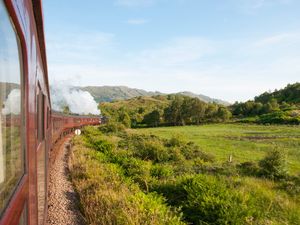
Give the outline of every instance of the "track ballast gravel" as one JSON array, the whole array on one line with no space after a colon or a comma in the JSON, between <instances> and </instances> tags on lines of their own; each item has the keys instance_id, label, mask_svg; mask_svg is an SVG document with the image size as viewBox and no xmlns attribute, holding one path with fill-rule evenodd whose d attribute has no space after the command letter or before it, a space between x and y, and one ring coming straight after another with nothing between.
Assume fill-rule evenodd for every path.
<instances>
[{"instance_id":1,"label":"track ballast gravel","mask_svg":"<svg viewBox=\"0 0 300 225\"><path fill-rule=\"evenodd\" d=\"M70 153L70 138L67 138L65 142L61 144L55 153L55 158L52 162L50 166L50 173L48 195L48 217L47 221L49 225L84 225L85 223L83 218L79 210L78 205L78 199L71 182L69 172L68 164L68 160ZM53 157L53 155L50 156Z\"/></svg>"}]
</instances>

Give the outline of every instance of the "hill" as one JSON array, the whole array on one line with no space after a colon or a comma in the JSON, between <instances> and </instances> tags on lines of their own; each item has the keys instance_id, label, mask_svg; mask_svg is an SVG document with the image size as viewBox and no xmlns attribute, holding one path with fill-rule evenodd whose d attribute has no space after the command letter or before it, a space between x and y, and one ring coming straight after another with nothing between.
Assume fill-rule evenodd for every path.
<instances>
[{"instance_id":1,"label":"hill","mask_svg":"<svg viewBox=\"0 0 300 225\"><path fill-rule=\"evenodd\" d=\"M111 118L115 119L120 117L124 117L124 114L128 115L133 123L133 127L137 123L141 123L145 115L149 113L154 110L158 110L162 115L165 108L170 104L170 100L165 96L152 96L154 97L146 96L137 97L125 100L120 100L112 102L104 102L100 103L100 107L102 114ZM124 120L124 118L121 119Z\"/></svg>"},{"instance_id":2,"label":"hill","mask_svg":"<svg viewBox=\"0 0 300 225\"><path fill-rule=\"evenodd\" d=\"M285 88L278 90L273 91L275 92L266 92L256 97L255 98L255 102L259 102L264 103L270 102L272 99L276 99L279 104L283 103L283 102L287 103L291 103L295 104L300 103L300 83L298 82L293 84L288 84Z\"/></svg>"},{"instance_id":3,"label":"hill","mask_svg":"<svg viewBox=\"0 0 300 225\"><path fill-rule=\"evenodd\" d=\"M96 102L111 102L115 100L123 100L130 99L135 97L144 96L166 95L168 95L166 93L156 92L158 91L153 92L149 92L141 89L131 88L124 86L89 86L85 87L80 87L80 89L84 91L88 91L94 98ZM201 94L197 94L190 92L183 91L185 92L173 93L175 94L179 94L191 97L196 97L202 101L207 102L215 102L219 104L228 105L230 105L230 103L219 99L215 99Z\"/></svg>"},{"instance_id":4,"label":"hill","mask_svg":"<svg viewBox=\"0 0 300 225\"><path fill-rule=\"evenodd\" d=\"M179 92L175 94L178 94L194 98L198 98L198 99L207 103L211 103L216 102L214 103L220 104L226 106L228 106L232 104L228 102L223 100L212 98L205 95L200 94L196 94L191 92L183 91L185 92Z\"/></svg>"},{"instance_id":5,"label":"hill","mask_svg":"<svg viewBox=\"0 0 300 225\"><path fill-rule=\"evenodd\" d=\"M233 115L241 118L252 117L252 118L243 119L243 122L256 122L266 124L300 124L300 83L295 83L293 84L288 84L285 88L271 92L266 92L254 98L254 101L249 101L242 103L237 102L230 106Z\"/></svg>"},{"instance_id":6,"label":"hill","mask_svg":"<svg viewBox=\"0 0 300 225\"><path fill-rule=\"evenodd\" d=\"M115 100L123 100L130 99L135 97L144 96L148 96L159 95L163 93L155 92L148 92L144 90L140 89L131 88L124 86L88 86L86 87L81 87L80 89L84 91L88 91L94 98L96 102L111 102Z\"/></svg>"}]
</instances>

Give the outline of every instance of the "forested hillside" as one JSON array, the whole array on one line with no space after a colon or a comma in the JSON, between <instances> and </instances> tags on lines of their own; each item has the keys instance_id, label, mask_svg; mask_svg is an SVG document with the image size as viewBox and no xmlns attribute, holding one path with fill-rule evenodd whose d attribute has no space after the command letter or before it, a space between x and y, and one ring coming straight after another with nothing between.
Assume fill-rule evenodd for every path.
<instances>
[{"instance_id":1,"label":"forested hillside","mask_svg":"<svg viewBox=\"0 0 300 225\"><path fill-rule=\"evenodd\" d=\"M194 98L178 94L174 95L160 95L149 97L138 97L127 100L116 101L109 103L102 103L99 105L103 115L109 118L110 120L123 123L126 127L149 126L174 125L199 124L203 122L220 122L226 121L231 118L231 113L225 106L214 103L207 103L198 99L197 97Z\"/></svg>"},{"instance_id":2,"label":"forested hillside","mask_svg":"<svg viewBox=\"0 0 300 225\"><path fill-rule=\"evenodd\" d=\"M113 121L122 123L127 127L155 126L170 125L174 126L192 124L198 124L212 122L223 122L232 119L238 122L251 122L265 124L300 124L300 83L295 83L286 87L282 90L271 92L267 92L259 96L255 97L255 100L240 103L238 102L230 106L225 106L221 104L213 103L209 103L202 101L196 96L191 93L174 94L168 95L144 96L136 97L131 99L115 101L108 103L100 103L99 106L103 115L108 117Z\"/></svg>"},{"instance_id":3,"label":"forested hillside","mask_svg":"<svg viewBox=\"0 0 300 225\"><path fill-rule=\"evenodd\" d=\"M232 113L235 117L242 118L246 118L253 117L249 120L247 119L243 121L250 122L248 121L263 123L291 124L300 124L300 83L296 83L294 84L289 84L284 88L280 90L276 90L273 92L266 92L254 98L254 101L249 101L242 103L237 102L230 107Z\"/></svg>"},{"instance_id":4,"label":"forested hillside","mask_svg":"<svg viewBox=\"0 0 300 225\"><path fill-rule=\"evenodd\" d=\"M296 104L300 103L300 83L296 82L298 83L291 84L288 84L285 88L278 90L273 91L275 92L266 92L256 97L255 98L255 102L266 103L267 103L273 100L271 99L276 99L279 104L286 104L284 103L291 104Z\"/></svg>"}]
</instances>

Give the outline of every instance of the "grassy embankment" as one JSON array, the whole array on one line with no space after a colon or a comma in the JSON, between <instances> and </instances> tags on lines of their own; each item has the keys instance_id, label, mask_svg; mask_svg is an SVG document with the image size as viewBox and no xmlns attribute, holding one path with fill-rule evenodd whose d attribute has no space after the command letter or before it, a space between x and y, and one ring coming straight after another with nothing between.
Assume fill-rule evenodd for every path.
<instances>
[{"instance_id":1,"label":"grassy embankment","mask_svg":"<svg viewBox=\"0 0 300 225\"><path fill-rule=\"evenodd\" d=\"M124 130L120 127L87 128L82 137L76 137L75 142L72 173L72 179L79 194L82 209L89 224L178 224L182 223L201 224L300 224L300 195L299 158L300 134L299 127L276 126L236 125L220 125L215 125L129 130ZM282 176L268 176L261 162L266 153L275 149L287 152L287 169L289 173ZM228 155L233 155L233 163L228 163Z\"/></svg>"}]
</instances>

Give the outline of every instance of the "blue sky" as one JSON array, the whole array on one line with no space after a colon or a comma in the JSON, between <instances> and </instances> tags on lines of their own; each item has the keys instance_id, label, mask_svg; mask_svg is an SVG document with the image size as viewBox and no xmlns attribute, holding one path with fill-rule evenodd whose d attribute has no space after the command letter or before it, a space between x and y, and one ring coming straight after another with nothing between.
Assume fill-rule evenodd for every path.
<instances>
[{"instance_id":1,"label":"blue sky","mask_svg":"<svg viewBox=\"0 0 300 225\"><path fill-rule=\"evenodd\" d=\"M242 101L250 99L265 91L283 87L289 83L300 81L300 1L296 0L85 0L43 0L50 83L64 81L71 85L125 85L131 87L154 91L159 91L169 93L181 91L190 91L233 102L237 100Z\"/></svg>"}]
</instances>

